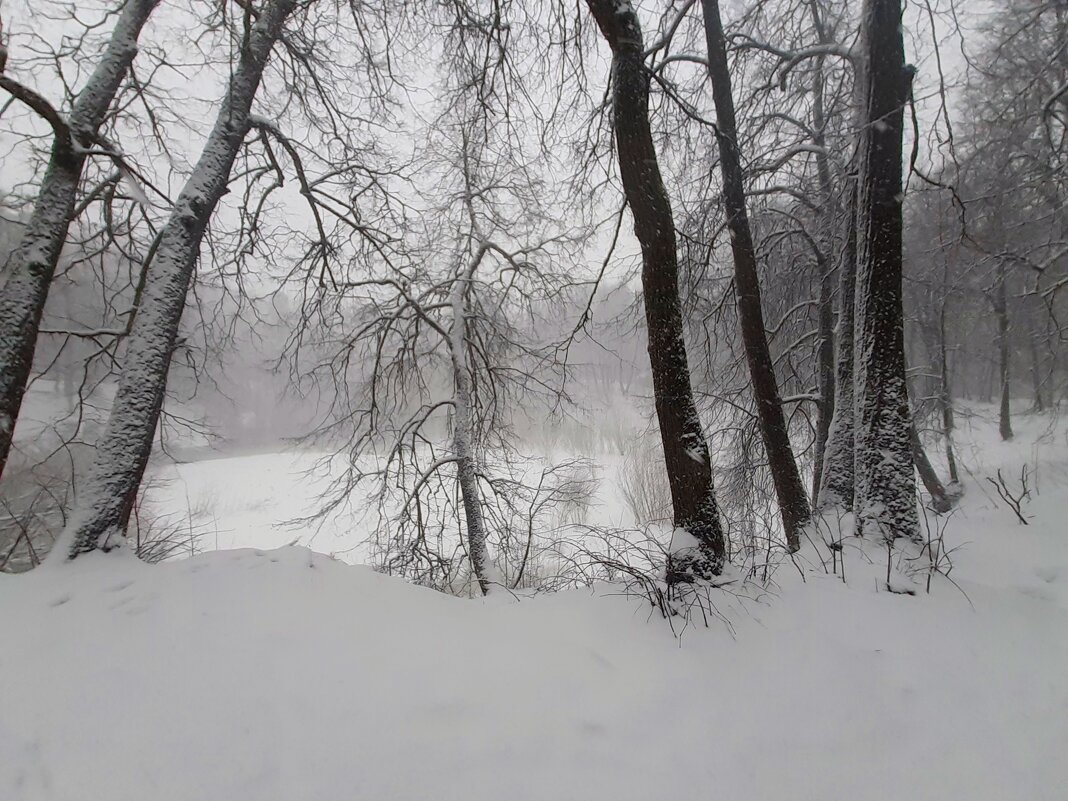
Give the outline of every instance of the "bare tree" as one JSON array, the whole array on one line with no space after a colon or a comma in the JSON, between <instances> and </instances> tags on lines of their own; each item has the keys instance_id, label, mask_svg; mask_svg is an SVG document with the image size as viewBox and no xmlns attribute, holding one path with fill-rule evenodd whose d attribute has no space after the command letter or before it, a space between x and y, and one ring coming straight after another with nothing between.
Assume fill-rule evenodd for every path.
<instances>
[{"instance_id":1,"label":"bare tree","mask_svg":"<svg viewBox=\"0 0 1068 801\"><path fill-rule=\"evenodd\" d=\"M723 29L717 0L702 0L708 57L708 72L711 80L718 121L717 131L725 204L735 267L735 286L740 324L762 436L776 490L788 548L795 552L800 546L800 531L810 519L810 509L792 448L765 329L755 247L748 217L735 111Z\"/></svg>"},{"instance_id":2,"label":"bare tree","mask_svg":"<svg viewBox=\"0 0 1068 801\"><path fill-rule=\"evenodd\" d=\"M443 67L424 107L435 111L420 147L420 171L412 180L413 214L403 222L404 240L384 263L349 265L346 279L320 290L306 303L304 328L320 355L306 375L335 387L337 399L312 436L332 444L347 465L323 496L316 518L343 507L366 482L374 486L380 524L372 537L372 558L379 568L427 585L454 591L469 587L483 595L525 579L533 535L528 532L525 548L516 548L513 520L524 506L534 515L556 496L568 470L547 469L533 485L526 480L533 462L518 451L512 422L524 407L550 408L567 402L560 387L565 370L554 347L540 334L550 302L558 309L567 303L569 281L561 257L571 246L569 214L551 213L560 189L544 181L544 162L551 159L551 145L518 122L536 122L543 110L525 105L540 89L532 61L538 54L532 22L507 3L486 16L464 3L410 10L419 27L436 31L423 46L443 50Z\"/></svg>"},{"instance_id":3,"label":"bare tree","mask_svg":"<svg viewBox=\"0 0 1068 801\"><path fill-rule=\"evenodd\" d=\"M587 0L588 6L612 52L612 85L613 123L620 174L642 253L642 280L656 408L672 499L675 526L693 538L684 551L674 554L668 573L671 581L692 581L694 577L708 577L721 572L726 552L713 485L710 455L693 397L679 296L677 243L671 205L661 176L649 122L649 75L645 67L642 32L638 16L629 2L619 3L614 0Z\"/></svg>"},{"instance_id":4,"label":"bare tree","mask_svg":"<svg viewBox=\"0 0 1068 801\"><path fill-rule=\"evenodd\" d=\"M38 331L48 292L72 220L76 215L76 203L84 166L91 153L122 162L121 154L99 134L117 93L137 53L137 38L159 0L128 0L122 5L107 47L66 116L41 95L4 74L9 54L0 42L0 87L44 119L52 129L53 140L51 154L33 209L8 268L6 281L0 291L0 475L6 464L21 403L31 371Z\"/></svg>"},{"instance_id":5,"label":"bare tree","mask_svg":"<svg viewBox=\"0 0 1068 801\"><path fill-rule=\"evenodd\" d=\"M214 126L190 178L179 195L173 213L162 230L146 274L145 288L127 343L124 366L106 430L97 445L97 454L61 542L59 558L70 558L98 548L108 549L125 531L151 451L183 308L202 240L214 210L228 184L231 167L253 122L251 108L270 54L282 32L285 21L298 5L297 0L272 0L259 11L245 8L245 30L238 62L231 77Z\"/></svg>"}]
</instances>

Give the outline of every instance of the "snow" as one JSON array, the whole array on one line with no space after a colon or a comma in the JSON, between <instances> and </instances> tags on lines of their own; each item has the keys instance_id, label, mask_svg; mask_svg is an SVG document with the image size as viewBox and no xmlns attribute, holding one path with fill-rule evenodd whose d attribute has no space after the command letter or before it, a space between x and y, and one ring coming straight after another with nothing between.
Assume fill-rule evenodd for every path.
<instances>
[{"instance_id":1,"label":"snow","mask_svg":"<svg viewBox=\"0 0 1068 801\"><path fill-rule=\"evenodd\" d=\"M962 461L970 470L960 508L945 525L946 546L954 547L952 581L935 574L930 589L895 551L892 582L917 594L885 592L886 547L843 541L848 581L823 570L812 544L778 570L771 586L710 590L719 618L673 622L680 637L643 601L615 585L530 597L453 598L297 547L220 551L150 567L123 553L95 554L0 580L0 606L11 614L0 656L0 798L12 801L75 799L280 799L460 800L729 798L790 801L886 798L1057 801L1068 781L1068 542L1061 519L1068 499L1068 448L1062 431L1045 435L1041 419L1021 420L1016 442L1002 445L988 419L961 426ZM1014 476L1025 461L1037 474L1026 527L982 488L982 478L999 468ZM213 467L222 491L230 459ZM259 489L265 499L282 486L265 481Z\"/></svg>"}]
</instances>

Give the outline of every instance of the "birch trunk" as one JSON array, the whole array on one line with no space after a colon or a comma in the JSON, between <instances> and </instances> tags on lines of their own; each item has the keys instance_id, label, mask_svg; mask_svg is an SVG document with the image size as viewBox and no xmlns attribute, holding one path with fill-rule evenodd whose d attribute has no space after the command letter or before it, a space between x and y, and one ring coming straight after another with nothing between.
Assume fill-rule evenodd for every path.
<instances>
[{"instance_id":1,"label":"birch trunk","mask_svg":"<svg viewBox=\"0 0 1068 801\"><path fill-rule=\"evenodd\" d=\"M479 250L465 274L457 277L452 290L452 317L449 343L453 377L453 452L456 462L457 481L463 505L467 532L467 549L474 576L483 595L488 595L493 585L500 582L488 551L484 517L478 478L478 462L476 456L470 371L467 360L466 316L467 295L483 251Z\"/></svg>"},{"instance_id":2,"label":"birch trunk","mask_svg":"<svg viewBox=\"0 0 1068 801\"><path fill-rule=\"evenodd\" d=\"M649 76L644 64L642 31L634 8L624 0L587 0L587 4L612 51L613 120L618 161L625 194L633 216L635 233L642 250L642 284L648 334L648 347L657 415L672 501L674 524L692 538L693 543L673 542L668 572L668 582L684 582L720 574L727 553L714 491L710 456L692 392L678 287L677 243L671 205L661 176L648 118Z\"/></svg>"},{"instance_id":3,"label":"birch trunk","mask_svg":"<svg viewBox=\"0 0 1068 801\"><path fill-rule=\"evenodd\" d=\"M248 129L251 107L272 49L297 0L273 0L262 9L249 30L213 128L193 172L179 196L173 212L162 231L154 259L149 266L143 296L130 333L120 380L106 430L97 444L95 458L71 519L56 549L70 558L98 548L108 549L111 538L124 535L152 448L180 320L201 243L214 209L226 189L230 172Z\"/></svg>"},{"instance_id":4,"label":"birch trunk","mask_svg":"<svg viewBox=\"0 0 1068 801\"><path fill-rule=\"evenodd\" d=\"M137 41L143 26L160 0L127 0L120 13L105 52L76 99L68 119L53 121L54 139L49 160L33 210L12 256L7 279L0 291L0 475L4 469L11 445L15 425L32 368L35 346L49 288L73 217L78 187L86 160L85 150L95 144L113 101L137 53Z\"/></svg>"},{"instance_id":5,"label":"birch trunk","mask_svg":"<svg viewBox=\"0 0 1068 801\"><path fill-rule=\"evenodd\" d=\"M791 444L765 328L755 248L748 218L734 103L718 0L702 0L708 60L708 72L712 85L718 128L716 135L719 150L724 202L734 262L735 287L740 325L763 442L775 488L788 548L792 553L800 548L800 532L810 519L810 508Z\"/></svg>"},{"instance_id":6,"label":"birch trunk","mask_svg":"<svg viewBox=\"0 0 1068 801\"><path fill-rule=\"evenodd\" d=\"M909 92L910 72L904 61L901 0L866 0L864 8L864 79L867 120L863 131L859 183L855 366L855 507L858 535L878 535L890 541L899 537L919 539L915 476L910 438L911 420L906 382L902 287L902 151L904 107Z\"/></svg>"}]
</instances>

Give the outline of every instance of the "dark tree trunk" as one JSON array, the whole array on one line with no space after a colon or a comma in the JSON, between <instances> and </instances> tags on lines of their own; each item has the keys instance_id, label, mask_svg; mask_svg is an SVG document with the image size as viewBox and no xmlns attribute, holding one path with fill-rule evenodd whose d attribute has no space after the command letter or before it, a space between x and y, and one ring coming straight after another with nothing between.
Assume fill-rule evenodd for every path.
<instances>
[{"instance_id":1,"label":"dark tree trunk","mask_svg":"<svg viewBox=\"0 0 1068 801\"><path fill-rule=\"evenodd\" d=\"M696 547L673 555L668 568L669 581L685 581L720 573L725 559L725 543L713 486L710 456L692 393L678 286L677 244L671 206L659 169L648 118L649 77L644 65L642 33L637 16L630 4L607 0L587 0L587 4L612 51L613 121L621 178L643 256L642 283L649 342L648 346L656 408L672 500L675 526L688 532L696 542Z\"/></svg>"},{"instance_id":2,"label":"dark tree trunk","mask_svg":"<svg viewBox=\"0 0 1068 801\"><path fill-rule=\"evenodd\" d=\"M1032 368L1031 372L1034 406L1034 410L1039 413L1045 411L1046 405L1043 393L1044 380L1042 362L1038 343L1040 334L1036 329L1028 339Z\"/></svg>"},{"instance_id":3,"label":"dark tree trunk","mask_svg":"<svg viewBox=\"0 0 1068 801\"><path fill-rule=\"evenodd\" d=\"M946 307L948 303L948 295L944 294L945 300L942 305L939 316L939 356L940 382L938 398L942 421L945 452L950 479L953 484L959 484L959 477L953 442L953 435L955 424L946 340Z\"/></svg>"},{"instance_id":4,"label":"dark tree trunk","mask_svg":"<svg viewBox=\"0 0 1068 801\"><path fill-rule=\"evenodd\" d=\"M16 422L32 367L39 327L49 290L74 211L78 187L86 159L86 149L94 146L115 96L137 53L136 43L143 26L160 0L129 0L122 9L109 42L95 69L75 101L68 120L55 130L50 159L33 210L14 252L6 281L0 291L0 475L6 465Z\"/></svg>"},{"instance_id":5,"label":"dark tree trunk","mask_svg":"<svg viewBox=\"0 0 1068 801\"><path fill-rule=\"evenodd\" d=\"M119 385L105 432L97 443L95 459L58 550L71 558L98 548L109 549L112 539L124 535L150 455L185 300L203 237L214 209L227 187L230 171L249 127L251 106L269 56L297 0L273 0L262 8L248 34L215 122L199 160L177 200L174 211L161 232L155 256L148 268L144 293L130 333Z\"/></svg>"},{"instance_id":6,"label":"dark tree trunk","mask_svg":"<svg viewBox=\"0 0 1068 801\"><path fill-rule=\"evenodd\" d=\"M865 0L863 17L863 55L866 118L862 138L859 180L855 366L856 416L855 449L855 507L858 535L878 535L890 540L900 537L920 539L910 430L911 424L905 365L902 284L902 152L904 107L908 96L911 73L904 61L901 0Z\"/></svg>"},{"instance_id":7,"label":"dark tree trunk","mask_svg":"<svg viewBox=\"0 0 1068 801\"><path fill-rule=\"evenodd\" d=\"M756 254L747 213L745 192L732 90L718 0L702 0L708 59L708 72L711 79L718 126L717 137L723 183L723 193L735 269L735 285L740 325L762 437L776 491L789 551L799 549L801 529L809 522L811 512L790 440L767 338L763 316Z\"/></svg>"},{"instance_id":8,"label":"dark tree trunk","mask_svg":"<svg viewBox=\"0 0 1068 801\"><path fill-rule=\"evenodd\" d=\"M1006 268L1003 262L997 264L996 283L993 304L998 326L998 349L999 353L998 370L1000 395L999 418L999 432L1002 440L1008 441L1013 438L1010 409L1011 368L1010 361L1010 325L1007 300L1007 284Z\"/></svg>"},{"instance_id":9,"label":"dark tree trunk","mask_svg":"<svg viewBox=\"0 0 1068 801\"><path fill-rule=\"evenodd\" d=\"M824 455L817 506L821 509L835 507L848 510L853 508L855 476L854 441L855 426L854 381L854 306L857 246L857 181L855 175L849 178L849 190L844 247L839 268L839 306L836 337L834 408Z\"/></svg>"}]
</instances>

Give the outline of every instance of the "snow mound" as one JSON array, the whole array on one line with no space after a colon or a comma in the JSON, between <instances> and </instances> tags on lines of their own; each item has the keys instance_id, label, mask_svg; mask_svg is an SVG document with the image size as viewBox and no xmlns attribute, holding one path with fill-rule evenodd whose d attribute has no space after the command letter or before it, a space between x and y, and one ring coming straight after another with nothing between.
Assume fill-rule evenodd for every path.
<instances>
[{"instance_id":1,"label":"snow mound","mask_svg":"<svg viewBox=\"0 0 1068 801\"><path fill-rule=\"evenodd\" d=\"M0 660L0 799L51 799L284 801L323 799L478 801L705 798L772 799L1058 799L1068 785L1068 611L1060 602L1012 588L962 584L972 602L943 581L931 594L914 597L879 591L877 563L866 574L856 566L849 585L815 571L780 590L784 597L745 601L717 590L717 608L731 626L690 627L679 641L645 603L610 586L515 601L505 594L483 601L458 600L294 547L271 551L218 552L153 567L123 556L95 555L17 576L0 576L0 606L9 615Z\"/></svg>"}]
</instances>

